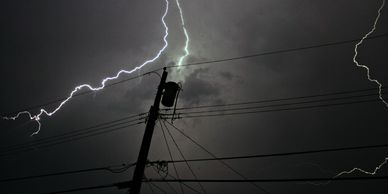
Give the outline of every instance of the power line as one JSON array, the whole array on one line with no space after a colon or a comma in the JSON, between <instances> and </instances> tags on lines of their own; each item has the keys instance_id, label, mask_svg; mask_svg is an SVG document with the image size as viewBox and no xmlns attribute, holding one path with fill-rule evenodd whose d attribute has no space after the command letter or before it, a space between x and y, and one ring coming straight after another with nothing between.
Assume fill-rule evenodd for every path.
<instances>
[{"instance_id":1,"label":"power line","mask_svg":"<svg viewBox=\"0 0 388 194\"><path fill-rule=\"evenodd\" d=\"M352 39L350 40L337 41L326 43L318 44L310 46L302 47L297 47L293 48L276 50L272 51L264 52L260 52L255 54L239 56L235 57L227 58L217 59L206 61L198 62L183 64L178 67L185 67L202 65L222 62L238 60L242 59L258 57L268 55L292 52L297 51L317 48L338 45L351 43L359 41L361 39ZM10 115L15 114L21 111L31 110L60 102L66 99L68 97L62 97L64 98L59 98L48 102L19 109L18 111L14 111L9 113L4 113L0 115ZM160 71L163 68L157 68L157 69L147 72L143 74L116 82L111 84L108 84L104 87L110 87L119 84L148 75L154 72ZM365 39L374 39L387 37L388 33L384 33L382 34L369 37ZM93 93L93 91L88 91L86 92L82 92L74 95L73 97L75 97ZM167 68L176 68L179 66L175 65L176 66L167 66Z\"/></svg>"},{"instance_id":2,"label":"power line","mask_svg":"<svg viewBox=\"0 0 388 194\"><path fill-rule=\"evenodd\" d=\"M188 107L179 107L175 109L177 110L198 109L209 108L220 107L224 107L242 105L259 104L264 103L268 103L282 101L296 100L303 99L314 98L332 96L343 95L347 94L360 93L370 91L376 91L376 88L371 88L369 89L362 89L356 90L340 91L334 92L324 93L309 95L292 97L284 98L268 99L260 100L248 101L232 103L221 104L211 105L203 105ZM353 98L371 96L377 96L378 94L379 93L374 93L372 94L368 94L349 96L335 98L336 100L341 99ZM172 109L161 109L167 111ZM383 89L388 87L382 87Z\"/></svg>"},{"instance_id":3,"label":"power line","mask_svg":"<svg viewBox=\"0 0 388 194\"><path fill-rule=\"evenodd\" d=\"M19 109L20 110L10 112L8 113L3 113L0 115L11 115L16 114L22 111L30 111L39 108L54 104L61 102L67 99L69 97L61 97L63 98L58 98L47 102L36 105L34 105ZM120 81L108 84L105 85L105 88L108 88L113 86L116 85L127 82L132 80L137 79L150 74L158 71L162 69L160 68L155 70L147 72L143 74L136 76L130 78L124 79ZM73 95L73 97L77 97L89 94L95 93L95 91L84 91L86 92L81 92Z\"/></svg>"},{"instance_id":4,"label":"power line","mask_svg":"<svg viewBox=\"0 0 388 194\"><path fill-rule=\"evenodd\" d=\"M145 182L196 182L217 183L246 183L246 182L250 183L257 182L264 183L268 183L295 182L305 182L326 181L359 181L364 180L362 181L369 180L387 180L388 176L372 176L368 177L346 177L334 178L330 177L328 178L324 177L312 178L291 178L269 179L249 179L245 180L237 179L201 179L197 180L193 179L179 179L181 180L174 179L166 180L168 179L161 180L163 179L151 179L143 181Z\"/></svg>"},{"instance_id":5,"label":"power line","mask_svg":"<svg viewBox=\"0 0 388 194\"><path fill-rule=\"evenodd\" d=\"M101 123L91 126L79 129L74 130L60 134L48 137L42 138L40 138L34 141L34 143L50 140L68 136L68 135L77 134L82 132L86 132L95 130L96 128L98 129L102 127L110 127L115 126L118 124L122 124L131 122L139 120L141 120L142 116L146 114L147 113L139 113L141 114L136 114L129 116L124 117L110 121L105 122ZM18 148L22 147L26 145L30 145L32 144L21 143L20 144L16 144L0 148L0 152L6 150L8 150L14 148ZM121 121L126 121L125 122L117 123ZM134 120L127 121L126 120L130 119ZM132 118L135 118L138 117L138 119L134 119Z\"/></svg>"},{"instance_id":6,"label":"power line","mask_svg":"<svg viewBox=\"0 0 388 194\"><path fill-rule=\"evenodd\" d=\"M202 105L191 107L180 107L175 110L182 110L175 113L180 118L191 118L200 117L221 116L258 113L282 111L324 107L344 105L364 103L371 102L377 102L381 101L377 98L369 99L365 99L365 97L373 97L378 95L376 93L372 93L352 95L344 95L347 94L351 94L365 92L372 90L373 89L365 89L361 90L355 90L334 92L310 95L285 98L268 99L252 101L248 101L232 103L209 105ZM259 106L246 106L251 105L265 103L295 100L303 100L303 101L292 102L272 104ZM170 118L168 116L172 116L175 114L166 113L172 109L164 109L165 113L160 114L166 118ZM312 103L318 103L317 105L313 105L292 107L287 106L296 105L310 104ZM337 101L341 100L348 100L337 103L319 104L323 102ZM284 106L288 108L257 110L258 109L271 108L278 107L282 107ZM208 108L216 108L218 107L232 107L234 108L212 109ZM193 109L204 109L206 110L194 111L184 111L186 110L190 110ZM202 113L221 113L219 114L200 114ZM320 97L331 97L327 98L314 99ZM353 99L362 99L364 100L353 101ZM313 100L306 100L311 98ZM235 106L241 106L239 107L233 107ZM253 111L247 111L249 110L255 110ZM338 97L336 96L341 95Z\"/></svg>"},{"instance_id":7,"label":"power line","mask_svg":"<svg viewBox=\"0 0 388 194\"><path fill-rule=\"evenodd\" d=\"M45 174L28 176L11 178L3 179L0 180L0 183L10 182L15 181L20 181L34 179L44 178L48 177L64 175L77 174L89 172L100 171L108 171L112 173L121 173L127 170L135 165L135 163L131 163L133 164L125 164L113 166L108 166L92 168L87 169L75 170L58 172Z\"/></svg>"},{"instance_id":8,"label":"power line","mask_svg":"<svg viewBox=\"0 0 388 194\"><path fill-rule=\"evenodd\" d=\"M160 187L155 184L151 183L150 182L151 185L157 188L164 193L167 194L167 192Z\"/></svg>"},{"instance_id":9,"label":"power line","mask_svg":"<svg viewBox=\"0 0 388 194\"><path fill-rule=\"evenodd\" d=\"M60 144L76 141L82 139L112 132L145 123L142 121L136 122L133 121L129 122L125 122L129 124L125 125L122 124L126 124L124 123L119 123L118 125L124 125L120 127L110 128L117 125L114 125L106 127L98 128L92 131L84 132L80 134L72 134L72 135L57 139L49 139L42 142L38 142L30 144L27 143L22 146L20 144L18 148L15 148L7 150L0 152L0 157L2 157L24 152L34 150L38 148L44 148L49 147Z\"/></svg>"},{"instance_id":10,"label":"power line","mask_svg":"<svg viewBox=\"0 0 388 194\"><path fill-rule=\"evenodd\" d=\"M154 173L158 174L160 178L165 179L165 177L160 174L159 170L156 169L155 166L152 166L152 169L156 172ZM174 193L178 194L178 193L174 187L171 187L173 186L169 183L166 184L168 185L170 189L174 191ZM182 185L181 183L180 185Z\"/></svg>"},{"instance_id":11,"label":"power line","mask_svg":"<svg viewBox=\"0 0 388 194\"><path fill-rule=\"evenodd\" d=\"M152 187L153 185L155 187L162 192L166 194L168 193L162 188L151 182L147 182L149 183L147 184L149 187L152 193L155 194L155 192ZM147 177L144 172L144 178L148 178ZM167 183L168 185L170 184L168 183Z\"/></svg>"},{"instance_id":12,"label":"power line","mask_svg":"<svg viewBox=\"0 0 388 194\"><path fill-rule=\"evenodd\" d=\"M360 103L378 101L376 100L367 100L347 102L328 104L309 106L298 107L294 108L278 109L265 110L255 111L235 112L231 113L213 114L201 115L195 115L201 113L209 113L229 111L244 110L271 107L282 106L286 106L298 104L318 102L322 102L343 99L349 99L355 97L363 97L373 95L371 94L366 95L360 95L356 96L335 98L327 99L316 100L304 102L300 102L284 104L279 104L271 105L256 107L248 107L228 109L191 112L182 112L177 114L184 115L188 115L180 118L204 117L213 116L221 116L241 114L245 114L258 113L279 111L292 110L321 107L334 106L340 105ZM39 139L39 140L31 144L20 144L7 147L2 149L2 153L16 150L27 147L36 146L49 143L52 141L62 140L64 138L71 138L86 134L100 130L128 123L130 122L128 121L113 124L111 123L117 122L123 120L127 118L133 118L133 116L105 123L104 123L90 127L74 131L76 133L72 132L59 135L52 137ZM95 129L94 128L106 125L110 123L111 125L100 128ZM144 119L142 118L131 120L134 121ZM93 129L93 131L90 131L90 129ZM88 129L89 131L84 131Z\"/></svg>"},{"instance_id":13,"label":"power line","mask_svg":"<svg viewBox=\"0 0 388 194\"><path fill-rule=\"evenodd\" d=\"M173 159L173 158L168 142L164 131L163 128L162 124L161 123L159 119L159 122L160 126L164 139L169 155L171 159L172 161ZM175 171L177 178L180 179L178 171L174 163L173 166L173 167ZM180 188L182 192L182 194L184 194L184 191L182 186L180 183Z\"/></svg>"},{"instance_id":14,"label":"power line","mask_svg":"<svg viewBox=\"0 0 388 194\"><path fill-rule=\"evenodd\" d=\"M272 107L285 106L308 103L330 101L342 99L347 99L363 97L369 96L375 94L366 94L363 95L340 97L299 102L270 105L265 106L249 107L238 108L217 110L212 110L192 112L178 112L179 118L195 118L202 117L225 116L232 115L253 114L271 112L284 111L305 109L326 107L344 105L363 103L372 102L378 102L377 99L346 102L334 103L327 104L311 105L307 106L286 108L264 110L244 111L241 110L248 110L262 108ZM46 146L44 147L60 144L58 142L70 142L63 139L82 139L81 136L84 138L97 135L106 133L127 127L129 127L129 124L123 127L119 127L111 130L96 133L96 131L101 131L108 128L129 123L128 121L117 123L126 119L138 117L146 113L140 113L140 114L122 118L112 121L81 129L75 130L74 131L50 137L40 139L32 143L17 144L12 146L4 147L0 150L0 156L9 155L11 151L11 153L27 150L36 149L32 146ZM242 102L240 103L235 103L232 105L251 103L249 102ZM294 98L307 98L307 96L300 96ZM145 117L140 117L142 118L131 120L132 121L141 120ZM198 114L200 113L212 113L210 114ZM163 115L168 116L168 113ZM228 111L235 111L233 112L226 112ZM219 104L214 106L220 106ZM328 95L326 94L320 94L323 95ZM257 101L253 103L260 102ZM135 124L140 124L140 122ZM206 106L210 107L211 105Z\"/></svg>"},{"instance_id":15,"label":"power line","mask_svg":"<svg viewBox=\"0 0 388 194\"><path fill-rule=\"evenodd\" d=\"M217 158L216 155L211 152L203 146L186 134L180 129L171 123L167 121L164 122L166 122L176 130L192 142L207 153L212 157L215 158ZM248 179L242 174L236 170L231 166L225 162L221 160L217 160L226 167L228 168L243 179L246 180ZM263 192L268 193L265 189L258 185L253 183L251 183L255 188Z\"/></svg>"},{"instance_id":16,"label":"power line","mask_svg":"<svg viewBox=\"0 0 388 194\"><path fill-rule=\"evenodd\" d=\"M388 176L371 176L369 177L341 177L335 178L331 177L327 178L326 177L310 178L280 178L274 179L276 178L268 179L248 179L244 180L238 179L201 179L197 180L193 179L148 179L141 181L144 182L179 182L186 183L191 182L214 183L276 183L299 182L308 182L329 181L333 182L356 181L370 181L387 180ZM115 187L119 189L127 188L131 185L132 181L127 181L123 182L120 182L102 185L92 186L65 190L46 193L49 194L56 194L73 192L80 191L100 189L111 188Z\"/></svg>"},{"instance_id":17,"label":"power line","mask_svg":"<svg viewBox=\"0 0 388 194\"><path fill-rule=\"evenodd\" d=\"M146 185L148 185L152 193L155 194L155 192L152 187L152 186L150 185L154 183L149 183ZM164 193L166 193L165 191Z\"/></svg>"},{"instance_id":18,"label":"power line","mask_svg":"<svg viewBox=\"0 0 388 194\"><path fill-rule=\"evenodd\" d=\"M207 61L190 63L181 65L180 66L176 65L172 66L167 66L167 68L173 68L185 66L194 66L207 64L214 63L224 62L237 60L251 58L269 55L270 55L293 52L298 51L311 49L325 47L345 44L352 43L360 41L360 39L349 39L351 40L336 41L334 42L324 43L308 46L300 47L270 51L264 52L248 55L234 57L228 58L218 59ZM366 39L374 39L386 37L388 36L388 33L367 37Z\"/></svg>"},{"instance_id":19,"label":"power line","mask_svg":"<svg viewBox=\"0 0 388 194\"><path fill-rule=\"evenodd\" d=\"M206 114L194 115L187 113L187 114L183 112L181 113L177 112L178 118L174 117L174 119L195 118L209 117L222 116L228 116L239 115L252 114L265 113L272 112L287 111L300 110L316 108L331 107L335 106L350 105L364 103L376 102L380 102L380 100L376 99L372 99L374 100L363 100L348 102L335 103L307 106L298 107L290 108L275 109L267 110L250 111L240 112L225 113L215 114ZM170 119L173 117L162 117L165 119ZM187 115L185 116L179 116L181 115Z\"/></svg>"},{"instance_id":20,"label":"power line","mask_svg":"<svg viewBox=\"0 0 388 194\"><path fill-rule=\"evenodd\" d=\"M85 136L79 136L66 139L59 141L53 142L48 144L40 145L36 147L26 147L22 149L19 149L15 151L9 152L7 152L0 154L0 157L8 156L12 155L29 151L35 150L38 148L40 149L55 146L53 145L57 145L70 142L77 141L81 139L87 138L103 134L110 133L114 131L121 130L130 127L138 125L143 123L144 122L139 122L133 124L127 125L120 127L113 128L105 131L101 131L96 133L84 135Z\"/></svg>"},{"instance_id":21,"label":"power line","mask_svg":"<svg viewBox=\"0 0 388 194\"><path fill-rule=\"evenodd\" d=\"M214 112L233 111L247 110L254 109L260 109L265 108L278 107L295 105L306 104L315 103L326 102L342 100L346 99L361 98L372 96L377 96L377 94L366 94L362 95L350 96L342 97L328 98L324 99L312 100L298 102L286 103L278 104L274 104L258 106L240 107L236 108L222 109L208 110L198 111L194 111L182 112L179 114L189 114L208 113ZM247 103L243 103L246 105L247 105ZM187 107L186 110L188 109Z\"/></svg>"},{"instance_id":22,"label":"power line","mask_svg":"<svg viewBox=\"0 0 388 194\"><path fill-rule=\"evenodd\" d=\"M95 186L83 187L77 188L64 190L60 191L57 191L45 193L46 194L57 194L66 193L82 191L91 190L101 189L112 188L116 187L117 188L122 187L120 186L131 184L131 182L117 182L119 183L115 183L100 185Z\"/></svg>"},{"instance_id":23,"label":"power line","mask_svg":"<svg viewBox=\"0 0 388 194\"><path fill-rule=\"evenodd\" d=\"M200 194L201 193L194 188L185 183L182 183L180 184L185 186L189 189L196 193ZM154 166L153 165L154 172L155 170L157 174L163 179L164 179L160 173L156 170ZM177 179L177 178L169 174L167 174L167 176L173 179ZM168 185L172 188L172 187L169 183ZM175 190L175 189L173 190L177 193Z\"/></svg>"},{"instance_id":24,"label":"power line","mask_svg":"<svg viewBox=\"0 0 388 194\"><path fill-rule=\"evenodd\" d=\"M220 157L205 158L191 159L187 159L186 161L189 162L203 162L208 161L229 160L249 159L258 158L278 157L291 156L298 155L313 154L322 153L335 152L342 151L363 150L369 149L384 148L388 148L388 144L379 144L377 145L356 146L350 147L330 148L324 149L308 150L302 151L286 152L270 154L264 154L242 155L238 156ZM167 163L181 163L186 162L183 160L174 160L176 161L169 160L164 161L161 161ZM162 162L160 161L152 161L148 163L157 163Z\"/></svg>"},{"instance_id":25,"label":"power line","mask_svg":"<svg viewBox=\"0 0 388 194\"><path fill-rule=\"evenodd\" d=\"M74 130L57 135L52 136L38 139L31 143L23 143L11 145L6 147L2 147L0 151L0 153L3 152L11 151L15 149L19 149L25 147L38 146L41 144L50 143L51 141L55 141L78 136L88 134L106 129L126 124L130 124L138 121L142 121L145 117L140 117L138 118L126 121L122 121L125 119L120 119L112 121L102 123L84 128ZM124 118L127 119L128 117ZM121 121L123 122L118 122Z\"/></svg>"},{"instance_id":26,"label":"power line","mask_svg":"<svg viewBox=\"0 0 388 194\"><path fill-rule=\"evenodd\" d=\"M211 161L230 160L251 159L258 158L279 157L300 155L311 154L325 153L343 151L364 150L371 149L384 148L388 148L388 144L379 144L375 145L355 146L349 147L331 148L311 150L300 151L290 152L285 152L269 154L258 154L246 155L223 157L200 158L196 159L177 160L155 161L149 161L148 164L165 163L173 163L194 162L202 162ZM5 182L24 180L54 176L61 175L65 175L91 171L98 170L107 170L111 172L121 172L120 169L124 169L126 167L131 167L137 164L135 163L130 163L130 164L102 167L86 169L66 171L59 172L39 175L33 175L13 178L1 179L0 183ZM174 178L176 178L169 174L167 176Z\"/></svg>"},{"instance_id":27,"label":"power line","mask_svg":"<svg viewBox=\"0 0 388 194\"><path fill-rule=\"evenodd\" d=\"M175 140L169 129L165 123L165 121L163 124L170 137L175 145L184 161L186 161L186 159L182 151L179 147L179 146ZM189 163L187 162L185 162L186 165L195 179L199 179L198 178L192 169ZM206 194L207 192L201 183L198 183L202 191ZM162 130L164 130L163 127ZM160 123L160 120L159 121Z\"/></svg>"},{"instance_id":28,"label":"power line","mask_svg":"<svg viewBox=\"0 0 388 194\"><path fill-rule=\"evenodd\" d=\"M368 100L345 102L340 103L306 106L293 108L264 110L248 111L240 112L246 110L284 106L296 105L298 104L322 102L365 97L376 95L374 94L363 94L361 95L357 95L314 100L279 104L275 104L263 106L256 106L233 108L229 109L211 110L192 112L177 112L181 115L180 118L193 118L198 117L221 116L233 115L248 114L254 114L258 113L282 111L303 109L333 106L371 102L377 101L379 100ZM141 113L134 115L103 123L89 127L72 131L66 133L45 138L39 139L32 143L26 143L18 144L0 148L0 156L5 153L16 150L23 149L46 144L56 141L61 141L65 138L70 138L95 132L97 130L102 130L107 128L125 124L127 123L126 119L139 117L147 113ZM227 104L209 105L193 107L183 107L179 109L183 110L201 108L219 107L222 106L226 107L231 106L244 105L268 102L297 99L303 99L336 95L369 91L372 89L365 89L361 90L357 90L334 92L328 93L294 97L288 98L282 98L263 100L243 102L233 103ZM223 112L219 114L203 114L197 115L200 113L216 113L219 112ZM143 119L145 117L141 117L139 120ZM120 121L124 121L125 122L117 123ZM138 120L136 118L132 121ZM170 114L164 114L165 116Z\"/></svg>"}]
</instances>

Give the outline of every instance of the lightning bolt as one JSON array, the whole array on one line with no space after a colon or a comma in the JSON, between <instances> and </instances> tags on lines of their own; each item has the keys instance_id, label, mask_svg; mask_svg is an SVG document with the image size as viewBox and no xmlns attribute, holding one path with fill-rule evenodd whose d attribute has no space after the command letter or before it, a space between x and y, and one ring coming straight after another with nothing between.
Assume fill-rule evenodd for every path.
<instances>
[{"instance_id":1,"label":"lightning bolt","mask_svg":"<svg viewBox=\"0 0 388 194\"><path fill-rule=\"evenodd\" d=\"M189 44L189 36L185 26L185 23L181 6L179 2L179 0L176 0L176 3L179 10L181 22L181 25L186 39L184 48L183 49L185 54L180 57L178 61L178 69L181 66L184 60L189 54L188 46Z\"/></svg>"},{"instance_id":2,"label":"lightning bolt","mask_svg":"<svg viewBox=\"0 0 388 194\"><path fill-rule=\"evenodd\" d=\"M168 46L168 40L167 42L168 32L168 27L165 21L165 18L168 13L169 9L169 1L165 0L166 6L165 11L161 19L161 21L165 30L164 37L163 36L164 45L156 54L154 57L146 61L140 65L130 70L121 70L117 72L115 76L105 78L101 81L101 85L97 87L94 87L88 84L83 84L75 87L68 97L59 104L55 109L50 112L42 108L38 114L34 115L28 111L23 111L18 113L14 116L10 117L3 117L3 119L8 120L14 120L18 119L22 115L28 115L30 120L35 120L38 124L38 129L34 132L33 132L31 136L35 135L39 133L41 128L41 118L45 115L49 117L53 115L63 107L67 102L71 100L74 95L79 91L85 88L92 91L98 91L104 89L107 82L113 80L117 79L123 74L131 74L136 71L139 70L148 64L153 62L158 59ZM186 30L185 31L186 34Z\"/></svg>"},{"instance_id":3,"label":"lightning bolt","mask_svg":"<svg viewBox=\"0 0 388 194\"><path fill-rule=\"evenodd\" d=\"M388 103L383 99L382 94L382 85L378 80L371 77L370 74L370 70L368 66L361 64L357 61L358 51L358 47L362 44L364 40L370 36L376 29L377 24L380 17L381 13L382 10L385 5L385 0L383 0L381 5L378 10L378 14L375 20L372 28L368 33L364 35L360 41L355 45L354 51L355 53L353 57L353 61L356 65L357 67L364 68L366 71L367 75L367 79L371 82L373 82L378 85L379 97L379 98L385 105L388 109Z\"/></svg>"},{"instance_id":4,"label":"lightning bolt","mask_svg":"<svg viewBox=\"0 0 388 194\"><path fill-rule=\"evenodd\" d=\"M384 158L386 159L376 167L375 168L373 171L367 171L360 168L356 168L358 167L352 169L348 171L343 171L339 173L335 176L332 178L337 178L343 175L347 174L351 174L355 172L359 172L369 175L373 175L377 174L380 169L388 162L388 158Z\"/></svg>"},{"instance_id":5,"label":"lightning bolt","mask_svg":"<svg viewBox=\"0 0 388 194\"><path fill-rule=\"evenodd\" d=\"M388 163L388 157L386 157L382 163L381 163L376 167L375 167L373 171L369 171L356 167L350 170L340 172L331 178L334 179L341 177L340 176L352 174L356 172L362 173L368 175L374 176L375 175L381 170L384 165ZM331 180L327 181L318 183L309 181L310 182L300 183L301 184L308 184L316 186L324 186L329 184L333 181ZM319 168L321 168L320 165Z\"/></svg>"},{"instance_id":6,"label":"lightning bolt","mask_svg":"<svg viewBox=\"0 0 388 194\"><path fill-rule=\"evenodd\" d=\"M382 85L377 79L371 78L370 73L370 69L365 65L361 64L357 61L358 51L358 47L362 44L364 40L370 36L376 29L377 24L379 19L381 15L382 10L385 5L385 0L383 0L381 6L379 7L377 16L374 21L372 29L362 37L362 38L355 46L354 51L355 53L353 57L353 62L357 65L355 66L360 67L366 69L368 81L373 82L378 85L379 97L379 98L384 104L388 109L388 103L383 99L382 94ZM369 175L375 175L387 162L388 158L384 158L386 159L381 163L372 171L367 171L357 167L352 169L348 171L343 171L334 176L333 178L336 178L346 174L351 174L355 172L360 172Z\"/></svg>"},{"instance_id":7,"label":"lightning bolt","mask_svg":"<svg viewBox=\"0 0 388 194\"><path fill-rule=\"evenodd\" d=\"M378 80L371 77L370 74L370 70L368 66L361 64L357 61L358 51L358 47L362 44L364 40L370 36L376 29L377 24L381 15L382 9L384 8L385 4L385 0L383 0L381 5L378 10L378 13L374 21L372 29L362 37L360 41L355 45L354 52L353 61L356 65L357 67L364 68L366 71L367 75L367 79L371 82L375 83L378 87L379 94L379 98L384 104L388 109L388 103L383 99L382 94L382 85ZM388 163L388 157L386 157L382 163L381 163L376 167L375 167L373 171L369 171L356 167L350 170L344 171L341 172L332 177L334 179L344 175L353 174L351 173L359 172L367 175L371 175L372 176L377 174L382 167ZM323 183L319 183L317 184L309 182L309 184L320 185L326 185L330 183L332 181L330 181Z\"/></svg>"}]
</instances>

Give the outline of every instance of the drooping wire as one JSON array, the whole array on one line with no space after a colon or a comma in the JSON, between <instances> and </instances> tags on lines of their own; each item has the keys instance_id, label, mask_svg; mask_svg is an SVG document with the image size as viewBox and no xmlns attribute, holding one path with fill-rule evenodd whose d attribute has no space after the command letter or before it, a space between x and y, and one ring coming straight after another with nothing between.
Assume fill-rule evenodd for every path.
<instances>
[{"instance_id":1,"label":"drooping wire","mask_svg":"<svg viewBox=\"0 0 388 194\"><path fill-rule=\"evenodd\" d=\"M136 163L131 163L133 164L123 164L119 166L120 165L110 167L106 169L112 173L121 173L126 171L130 168L136 165Z\"/></svg>"},{"instance_id":2,"label":"drooping wire","mask_svg":"<svg viewBox=\"0 0 388 194\"><path fill-rule=\"evenodd\" d=\"M16 181L20 181L34 179L44 178L48 177L65 175L76 174L89 172L100 171L108 171L112 173L121 173L127 171L127 170L135 165L135 163L131 163L130 165L129 163L127 164L118 165L112 166L107 166L78 170L65 171L52 173L37 175L25 176L21 177L9 178L5 179L1 179L0 182L1 183Z\"/></svg>"}]
</instances>

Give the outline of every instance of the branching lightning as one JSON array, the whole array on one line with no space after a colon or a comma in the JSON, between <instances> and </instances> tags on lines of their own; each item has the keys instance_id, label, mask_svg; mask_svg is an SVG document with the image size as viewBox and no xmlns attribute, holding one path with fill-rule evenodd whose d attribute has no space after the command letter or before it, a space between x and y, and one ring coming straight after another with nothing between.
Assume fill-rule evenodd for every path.
<instances>
[{"instance_id":1,"label":"branching lightning","mask_svg":"<svg viewBox=\"0 0 388 194\"><path fill-rule=\"evenodd\" d=\"M356 172L362 173L368 175L374 176L375 175L381 170L384 165L388 163L388 157L386 157L382 163L381 163L376 167L375 167L373 171L369 171L356 167L352 169L347 171L343 171L339 173L332 177L332 179L335 179L340 177L344 175L347 175L352 174ZM322 186L330 184L332 182L331 180L329 181L319 183L313 182L307 182L304 184L309 184L317 186Z\"/></svg>"},{"instance_id":2,"label":"branching lightning","mask_svg":"<svg viewBox=\"0 0 388 194\"><path fill-rule=\"evenodd\" d=\"M374 21L372 29L362 37L362 38L355 46L354 51L355 53L353 57L353 62L359 67L366 69L368 81L378 84L379 98L385 105L388 109L388 103L383 99L382 94L382 84L376 79L371 78L370 74L370 70L367 65L360 64L357 60L358 51L358 47L362 44L364 40L370 36L376 29L377 24L381 15L382 10L385 5L385 0L383 0L381 6L379 7L377 16ZM357 167L352 169L348 171L343 171L339 173L335 176L332 178L336 178L346 174L350 174L356 172L360 172L369 175L375 175L387 162L388 158L384 158L386 159L381 163L372 171L367 171Z\"/></svg>"},{"instance_id":3,"label":"branching lightning","mask_svg":"<svg viewBox=\"0 0 388 194\"><path fill-rule=\"evenodd\" d=\"M362 44L364 40L370 36L376 29L377 24L381 15L382 10L385 5L385 0L383 0L381 5L378 10L378 13L374 21L372 29L362 37L360 41L355 45L354 51L355 53L353 57L353 62L357 65L355 66L363 68L366 70L368 81L373 82L378 85L379 97L379 98L385 105L388 109L388 103L383 99L382 94L382 85L377 79L371 78L370 74L370 70L368 66L361 64L357 61L358 51L358 47ZM334 179L339 177L345 175L351 174L357 172L362 173L368 175L376 175L382 167L388 163L388 157L386 157L382 163L381 163L376 167L375 167L373 171L369 171L356 167L350 170L344 171L341 172L332 177ZM325 185L331 182L327 181L329 182L316 184L317 185Z\"/></svg>"},{"instance_id":4,"label":"branching lightning","mask_svg":"<svg viewBox=\"0 0 388 194\"><path fill-rule=\"evenodd\" d=\"M185 53L185 54L180 57L178 61L178 69L181 66L184 60L189 54L188 46L189 44L189 38L185 25L185 23L181 6L180 5L179 0L176 0L176 3L179 10L181 22L181 25L186 39L184 48L183 49Z\"/></svg>"},{"instance_id":5,"label":"branching lightning","mask_svg":"<svg viewBox=\"0 0 388 194\"><path fill-rule=\"evenodd\" d=\"M92 91L97 91L101 90L105 88L105 84L109 81L117 79L123 74L131 74L136 71L139 70L148 64L153 62L158 59L163 52L167 48L168 44L167 38L168 36L168 27L165 21L165 18L168 13L169 9L169 1L165 0L166 6L165 11L161 19L165 32L163 39L164 45L157 53L154 57L146 61L140 65L136 67L131 70L121 70L114 76L105 78L101 81L101 85L98 87L94 87L88 84L83 84L75 87L74 89L66 99L59 104L59 106L50 112L44 109L40 109L40 111L38 114L34 115L28 111L23 111L18 113L14 116L10 117L3 117L3 119L10 120L17 120L20 116L25 114L29 116L30 120L35 120L38 124L38 129L31 135L35 135L39 133L41 128L41 117L44 115L51 117L53 115L58 111L79 91L86 88ZM185 31L186 34L186 30Z\"/></svg>"},{"instance_id":6,"label":"branching lightning","mask_svg":"<svg viewBox=\"0 0 388 194\"><path fill-rule=\"evenodd\" d=\"M347 174L351 174L355 172L359 172L369 175L376 175L381 168L388 162L388 158L385 158L383 162L379 165L372 171L367 171L360 168L356 168L358 167L352 169L348 171L343 171L339 173L335 176L332 178L337 178L343 175Z\"/></svg>"},{"instance_id":7,"label":"branching lightning","mask_svg":"<svg viewBox=\"0 0 388 194\"><path fill-rule=\"evenodd\" d=\"M362 37L362 38L355 46L354 50L355 54L354 53L353 61L356 65L358 67L364 68L366 71L367 75L367 79L371 82L373 82L378 85L379 97L379 98L385 105L388 109L388 102L385 101L382 96L382 85L378 80L371 77L370 74L370 70L368 66L361 64L357 61L358 51L358 47L362 44L364 40L370 36L376 29L377 24L379 19L381 15L381 12L383 8L385 5L385 0L383 0L381 5L378 10L378 14L373 24L373 26L371 30L366 34Z\"/></svg>"}]
</instances>

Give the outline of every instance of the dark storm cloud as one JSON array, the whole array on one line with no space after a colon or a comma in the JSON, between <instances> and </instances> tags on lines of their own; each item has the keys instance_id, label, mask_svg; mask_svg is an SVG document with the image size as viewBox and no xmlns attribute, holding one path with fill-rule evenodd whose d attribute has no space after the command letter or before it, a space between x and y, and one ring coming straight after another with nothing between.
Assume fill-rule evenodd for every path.
<instances>
[{"instance_id":1,"label":"dark storm cloud","mask_svg":"<svg viewBox=\"0 0 388 194\"><path fill-rule=\"evenodd\" d=\"M220 87L215 83L209 80L209 68L201 68L197 69L187 77L186 77L183 90L181 94L182 100L184 100L187 105L193 105L207 103L211 102L213 103L222 101L222 97L218 95L220 95Z\"/></svg>"},{"instance_id":2,"label":"dark storm cloud","mask_svg":"<svg viewBox=\"0 0 388 194\"><path fill-rule=\"evenodd\" d=\"M219 75L223 78L230 81L230 80L234 79L235 76L231 73L229 72L220 72Z\"/></svg>"}]
</instances>

